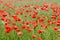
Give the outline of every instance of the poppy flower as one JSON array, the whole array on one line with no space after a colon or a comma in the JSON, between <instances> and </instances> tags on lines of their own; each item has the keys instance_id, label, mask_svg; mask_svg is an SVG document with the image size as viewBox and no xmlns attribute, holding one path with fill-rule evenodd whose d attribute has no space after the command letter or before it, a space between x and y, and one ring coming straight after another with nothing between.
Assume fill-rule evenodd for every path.
<instances>
[{"instance_id":1,"label":"poppy flower","mask_svg":"<svg viewBox=\"0 0 60 40\"><path fill-rule=\"evenodd\" d=\"M0 10L0 14L4 12L3 10Z\"/></svg>"},{"instance_id":2,"label":"poppy flower","mask_svg":"<svg viewBox=\"0 0 60 40\"><path fill-rule=\"evenodd\" d=\"M51 18L56 19L57 15L55 14L54 13L51 17Z\"/></svg>"},{"instance_id":3,"label":"poppy flower","mask_svg":"<svg viewBox=\"0 0 60 40\"><path fill-rule=\"evenodd\" d=\"M0 14L4 17L8 16L7 15L7 12L3 11L5 10L0 10Z\"/></svg>"},{"instance_id":4,"label":"poppy flower","mask_svg":"<svg viewBox=\"0 0 60 40\"><path fill-rule=\"evenodd\" d=\"M19 13L19 11L16 11L16 15L20 14Z\"/></svg>"},{"instance_id":5,"label":"poppy flower","mask_svg":"<svg viewBox=\"0 0 60 40\"><path fill-rule=\"evenodd\" d=\"M51 9L54 10L52 11L57 13L58 7L59 6L53 6Z\"/></svg>"},{"instance_id":6,"label":"poppy flower","mask_svg":"<svg viewBox=\"0 0 60 40\"><path fill-rule=\"evenodd\" d=\"M56 22L56 26L60 26L60 23Z\"/></svg>"},{"instance_id":7,"label":"poppy flower","mask_svg":"<svg viewBox=\"0 0 60 40\"><path fill-rule=\"evenodd\" d=\"M2 17L1 20L4 21L7 19L4 17Z\"/></svg>"},{"instance_id":8,"label":"poppy flower","mask_svg":"<svg viewBox=\"0 0 60 40\"><path fill-rule=\"evenodd\" d=\"M29 25L29 22L25 22L26 25Z\"/></svg>"},{"instance_id":9,"label":"poppy flower","mask_svg":"<svg viewBox=\"0 0 60 40\"><path fill-rule=\"evenodd\" d=\"M32 38L36 38L36 35L33 35Z\"/></svg>"},{"instance_id":10,"label":"poppy flower","mask_svg":"<svg viewBox=\"0 0 60 40\"><path fill-rule=\"evenodd\" d=\"M36 15L39 13L34 11L34 13L32 14Z\"/></svg>"},{"instance_id":11,"label":"poppy flower","mask_svg":"<svg viewBox=\"0 0 60 40\"><path fill-rule=\"evenodd\" d=\"M5 17L7 16L7 13L3 13L2 16Z\"/></svg>"},{"instance_id":12,"label":"poppy flower","mask_svg":"<svg viewBox=\"0 0 60 40\"><path fill-rule=\"evenodd\" d=\"M30 33L32 30L30 29L26 30Z\"/></svg>"},{"instance_id":13,"label":"poppy flower","mask_svg":"<svg viewBox=\"0 0 60 40\"><path fill-rule=\"evenodd\" d=\"M42 34L40 33L45 32L45 30L38 30L38 34Z\"/></svg>"},{"instance_id":14,"label":"poppy flower","mask_svg":"<svg viewBox=\"0 0 60 40\"><path fill-rule=\"evenodd\" d=\"M6 22L9 24L11 20L10 19L6 19Z\"/></svg>"},{"instance_id":15,"label":"poppy flower","mask_svg":"<svg viewBox=\"0 0 60 40\"><path fill-rule=\"evenodd\" d=\"M40 6L40 10L44 10L44 7L42 6Z\"/></svg>"},{"instance_id":16,"label":"poppy flower","mask_svg":"<svg viewBox=\"0 0 60 40\"><path fill-rule=\"evenodd\" d=\"M6 33L8 33L13 30L12 29L10 26L6 25L5 27L6 29Z\"/></svg>"},{"instance_id":17,"label":"poppy flower","mask_svg":"<svg viewBox=\"0 0 60 40\"><path fill-rule=\"evenodd\" d=\"M17 21L21 21L21 19L19 18L17 18Z\"/></svg>"},{"instance_id":18,"label":"poppy flower","mask_svg":"<svg viewBox=\"0 0 60 40\"><path fill-rule=\"evenodd\" d=\"M60 29L58 27L54 27L54 30L58 31L56 30Z\"/></svg>"},{"instance_id":19,"label":"poppy flower","mask_svg":"<svg viewBox=\"0 0 60 40\"><path fill-rule=\"evenodd\" d=\"M36 18L36 15L32 15L32 18Z\"/></svg>"},{"instance_id":20,"label":"poppy flower","mask_svg":"<svg viewBox=\"0 0 60 40\"><path fill-rule=\"evenodd\" d=\"M25 27L26 26L22 25L22 28L25 29Z\"/></svg>"},{"instance_id":21,"label":"poppy flower","mask_svg":"<svg viewBox=\"0 0 60 40\"><path fill-rule=\"evenodd\" d=\"M56 30L59 32L60 32L60 29Z\"/></svg>"},{"instance_id":22,"label":"poppy flower","mask_svg":"<svg viewBox=\"0 0 60 40\"><path fill-rule=\"evenodd\" d=\"M44 4L43 6L47 8L49 7L49 5L45 3Z\"/></svg>"},{"instance_id":23,"label":"poppy flower","mask_svg":"<svg viewBox=\"0 0 60 40\"><path fill-rule=\"evenodd\" d=\"M11 4L5 4L5 6L11 8L12 10L14 6Z\"/></svg>"},{"instance_id":24,"label":"poppy flower","mask_svg":"<svg viewBox=\"0 0 60 40\"><path fill-rule=\"evenodd\" d=\"M22 20L21 23L24 24L26 23Z\"/></svg>"},{"instance_id":25,"label":"poppy flower","mask_svg":"<svg viewBox=\"0 0 60 40\"><path fill-rule=\"evenodd\" d=\"M13 29L16 30L18 32L21 30L15 25L14 24Z\"/></svg>"},{"instance_id":26,"label":"poppy flower","mask_svg":"<svg viewBox=\"0 0 60 40\"><path fill-rule=\"evenodd\" d=\"M38 38L38 40L42 40L42 38Z\"/></svg>"},{"instance_id":27,"label":"poppy flower","mask_svg":"<svg viewBox=\"0 0 60 40\"><path fill-rule=\"evenodd\" d=\"M49 23L52 21L50 20L46 21Z\"/></svg>"},{"instance_id":28,"label":"poppy flower","mask_svg":"<svg viewBox=\"0 0 60 40\"><path fill-rule=\"evenodd\" d=\"M30 28L30 26L28 25L24 28L27 30L31 29Z\"/></svg>"},{"instance_id":29,"label":"poppy flower","mask_svg":"<svg viewBox=\"0 0 60 40\"><path fill-rule=\"evenodd\" d=\"M42 33L42 31L40 30L38 30L38 34Z\"/></svg>"},{"instance_id":30,"label":"poppy flower","mask_svg":"<svg viewBox=\"0 0 60 40\"><path fill-rule=\"evenodd\" d=\"M27 13L32 11L30 10L26 10Z\"/></svg>"},{"instance_id":31,"label":"poppy flower","mask_svg":"<svg viewBox=\"0 0 60 40\"><path fill-rule=\"evenodd\" d=\"M49 26L44 25L43 28L45 29Z\"/></svg>"},{"instance_id":32,"label":"poppy flower","mask_svg":"<svg viewBox=\"0 0 60 40\"><path fill-rule=\"evenodd\" d=\"M17 35L20 36L22 35L22 32L17 32Z\"/></svg>"},{"instance_id":33,"label":"poppy flower","mask_svg":"<svg viewBox=\"0 0 60 40\"><path fill-rule=\"evenodd\" d=\"M44 23L44 18L42 18L40 19L39 20L40 23Z\"/></svg>"},{"instance_id":34,"label":"poppy flower","mask_svg":"<svg viewBox=\"0 0 60 40\"><path fill-rule=\"evenodd\" d=\"M12 18L13 18L15 22L20 21L22 20L15 15L13 15Z\"/></svg>"},{"instance_id":35,"label":"poppy flower","mask_svg":"<svg viewBox=\"0 0 60 40\"><path fill-rule=\"evenodd\" d=\"M16 15L12 15L12 18L15 20L13 21L17 21L17 16Z\"/></svg>"},{"instance_id":36,"label":"poppy flower","mask_svg":"<svg viewBox=\"0 0 60 40\"><path fill-rule=\"evenodd\" d=\"M25 13L21 12L20 11L20 15L23 15Z\"/></svg>"},{"instance_id":37,"label":"poppy flower","mask_svg":"<svg viewBox=\"0 0 60 40\"><path fill-rule=\"evenodd\" d=\"M33 7L35 11L36 10L39 9L39 5L38 7L37 5Z\"/></svg>"},{"instance_id":38,"label":"poppy flower","mask_svg":"<svg viewBox=\"0 0 60 40\"><path fill-rule=\"evenodd\" d=\"M58 18L58 23L60 23L60 18Z\"/></svg>"}]
</instances>

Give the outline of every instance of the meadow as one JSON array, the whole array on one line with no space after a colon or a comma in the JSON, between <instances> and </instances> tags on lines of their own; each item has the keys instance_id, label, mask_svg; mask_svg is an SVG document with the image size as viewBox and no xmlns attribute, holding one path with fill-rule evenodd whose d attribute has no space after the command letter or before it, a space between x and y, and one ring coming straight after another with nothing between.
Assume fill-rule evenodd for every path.
<instances>
[{"instance_id":1,"label":"meadow","mask_svg":"<svg viewBox=\"0 0 60 40\"><path fill-rule=\"evenodd\" d=\"M60 40L60 0L0 0L0 40Z\"/></svg>"}]
</instances>

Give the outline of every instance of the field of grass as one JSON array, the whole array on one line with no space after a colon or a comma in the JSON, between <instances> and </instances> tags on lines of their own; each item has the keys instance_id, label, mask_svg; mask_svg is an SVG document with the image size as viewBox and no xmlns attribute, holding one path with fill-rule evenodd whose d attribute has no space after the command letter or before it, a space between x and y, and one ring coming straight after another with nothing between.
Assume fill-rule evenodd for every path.
<instances>
[{"instance_id":1,"label":"field of grass","mask_svg":"<svg viewBox=\"0 0 60 40\"><path fill-rule=\"evenodd\" d=\"M60 0L40 0L36 1L32 0L28 1L25 1L21 0L23 1L17 0L1 0L0 3L0 40L60 40Z\"/></svg>"}]
</instances>

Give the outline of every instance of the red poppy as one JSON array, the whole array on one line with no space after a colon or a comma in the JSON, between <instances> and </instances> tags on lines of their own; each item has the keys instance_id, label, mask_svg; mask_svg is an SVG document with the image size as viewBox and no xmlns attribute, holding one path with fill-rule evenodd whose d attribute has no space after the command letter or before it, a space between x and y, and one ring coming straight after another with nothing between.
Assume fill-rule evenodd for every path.
<instances>
[{"instance_id":1,"label":"red poppy","mask_svg":"<svg viewBox=\"0 0 60 40\"><path fill-rule=\"evenodd\" d=\"M4 17L2 17L1 20L4 21L7 19Z\"/></svg>"},{"instance_id":2,"label":"red poppy","mask_svg":"<svg viewBox=\"0 0 60 40\"><path fill-rule=\"evenodd\" d=\"M30 29L26 30L30 33L32 30Z\"/></svg>"},{"instance_id":3,"label":"red poppy","mask_svg":"<svg viewBox=\"0 0 60 40\"><path fill-rule=\"evenodd\" d=\"M21 12L20 11L20 15L23 15L25 13Z\"/></svg>"},{"instance_id":4,"label":"red poppy","mask_svg":"<svg viewBox=\"0 0 60 40\"><path fill-rule=\"evenodd\" d=\"M32 11L30 10L26 10L27 13Z\"/></svg>"},{"instance_id":5,"label":"red poppy","mask_svg":"<svg viewBox=\"0 0 60 40\"><path fill-rule=\"evenodd\" d=\"M32 38L36 38L36 35L33 35Z\"/></svg>"},{"instance_id":6,"label":"red poppy","mask_svg":"<svg viewBox=\"0 0 60 40\"><path fill-rule=\"evenodd\" d=\"M40 23L44 23L44 18L42 18L40 19L39 20Z\"/></svg>"},{"instance_id":7,"label":"red poppy","mask_svg":"<svg viewBox=\"0 0 60 40\"><path fill-rule=\"evenodd\" d=\"M22 32L17 32L17 35L20 36L22 35Z\"/></svg>"},{"instance_id":8,"label":"red poppy","mask_svg":"<svg viewBox=\"0 0 60 40\"><path fill-rule=\"evenodd\" d=\"M8 33L13 29L9 26L7 25L5 26L6 30L6 33Z\"/></svg>"},{"instance_id":9,"label":"red poppy","mask_svg":"<svg viewBox=\"0 0 60 40\"><path fill-rule=\"evenodd\" d=\"M54 27L54 30L58 31L56 30L60 29L58 27Z\"/></svg>"},{"instance_id":10,"label":"red poppy","mask_svg":"<svg viewBox=\"0 0 60 40\"><path fill-rule=\"evenodd\" d=\"M54 13L51 17L51 18L56 19L57 15L55 14Z\"/></svg>"},{"instance_id":11,"label":"red poppy","mask_svg":"<svg viewBox=\"0 0 60 40\"><path fill-rule=\"evenodd\" d=\"M13 29L16 30L18 32L21 30L15 25L14 24Z\"/></svg>"},{"instance_id":12,"label":"red poppy","mask_svg":"<svg viewBox=\"0 0 60 40\"><path fill-rule=\"evenodd\" d=\"M32 18L36 18L36 15L32 15Z\"/></svg>"},{"instance_id":13,"label":"red poppy","mask_svg":"<svg viewBox=\"0 0 60 40\"><path fill-rule=\"evenodd\" d=\"M45 30L38 30L38 34L42 34L40 33L45 32Z\"/></svg>"},{"instance_id":14,"label":"red poppy","mask_svg":"<svg viewBox=\"0 0 60 40\"><path fill-rule=\"evenodd\" d=\"M29 22L25 22L26 25L29 25Z\"/></svg>"},{"instance_id":15,"label":"red poppy","mask_svg":"<svg viewBox=\"0 0 60 40\"><path fill-rule=\"evenodd\" d=\"M4 17L8 16L7 15L7 12L3 11L5 10L0 10L0 14Z\"/></svg>"},{"instance_id":16,"label":"red poppy","mask_svg":"<svg viewBox=\"0 0 60 40\"><path fill-rule=\"evenodd\" d=\"M25 29L25 27L26 26L22 25L22 28Z\"/></svg>"},{"instance_id":17,"label":"red poppy","mask_svg":"<svg viewBox=\"0 0 60 40\"><path fill-rule=\"evenodd\" d=\"M38 38L38 40L42 40L42 38Z\"/></svg>"},{"instance_id":18,"label":"red poppy","mask_svg":"<svg viewBox=\"0 0 60 40\"><path fill-rule=\"evenodd\" d=\"M60 26L60 23L56 22L56 25L59 26Z\"/></svg>"}]
</instances>

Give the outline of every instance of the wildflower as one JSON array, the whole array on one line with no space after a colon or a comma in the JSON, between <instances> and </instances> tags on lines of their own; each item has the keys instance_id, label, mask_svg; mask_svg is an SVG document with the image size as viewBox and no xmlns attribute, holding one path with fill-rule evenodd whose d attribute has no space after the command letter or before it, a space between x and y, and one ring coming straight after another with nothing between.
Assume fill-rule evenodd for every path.
<instances>
[{"instance_id":1,"label":"wildflower","mask_svg":"<svg viewBox=\"0 0 60 40\"><path fill-rule=\"evenodd\" d=\"M16 30L18 32L21 30L15 25L14 24L13 29Z\"/></svg>"},{"instance_id":2,"label":"wildflower","mask_svg":"<svg viewBox=\"0 0 60 40\"><path fill-rule=\"evenodd\" d=\"M6 33L8 33L13 29L9 26L7 25L5 26L6 30Z\"/></svg>"},{"instance_id":3,"label":"wildflower","mask_svg":"<svg viewBox=\"0 0 60 40\"><path fill-rule=\"evenodd\" d=\"M32 38L36 38L36 35L33 35Z\"/></svg>"},{"instance_id":4,"label":"wildflower","mask_svg":"<svg viewBox=\"0 0 60 40\"><path fill-rule=\"evenodd\" d=\"M22 32L17 32L17 35L20 36L22 35Z\"/></svg>"},{"instance_id":5,"label":"wildflower","mask_svg":"<svg viewBox=\"0 0 60 40\"><path fill-rule=\"evenodd\" d=\"M54 27L54 30L58 31L56 30L60 29L58 27Z\"/></svg>"},{"instance_id":6,"label":"wildflower","mask_svg":"<svg viewBox=\"0 0 60 40\"><path fill-rule=\"evenodd\" d=\"M22 28L25 29L25 27L26 26L22 25Z\"/></svg>"}]
</instances>

